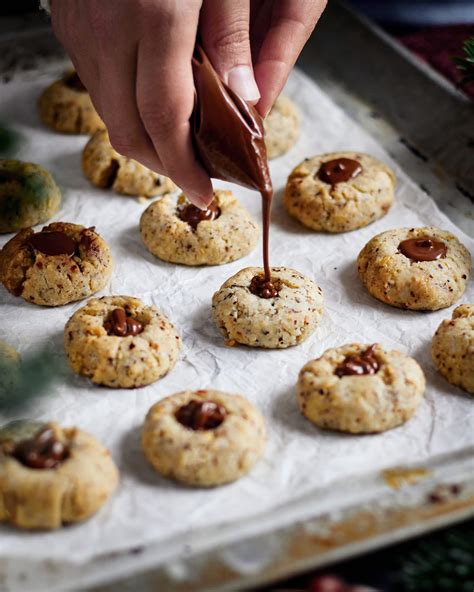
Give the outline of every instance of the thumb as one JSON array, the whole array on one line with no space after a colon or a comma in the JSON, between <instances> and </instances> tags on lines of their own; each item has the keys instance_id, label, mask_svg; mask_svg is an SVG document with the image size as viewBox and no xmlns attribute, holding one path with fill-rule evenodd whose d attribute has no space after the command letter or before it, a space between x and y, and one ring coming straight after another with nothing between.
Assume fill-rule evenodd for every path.
<instances>
[{"instance_id":1,"label":"thumb","mask_svg":"<svg viewBox=\"0 0 474 592\"><path fill-rule=\"evenodd\" d=\"M250 4L249 0L204 0L201 11L200 24L200 30L203 47L217 72L223 80L233 91L244 99L254 104L261 98L255 79L252 66L249 32L249 20Z\"/></svg>"}]
</instances>

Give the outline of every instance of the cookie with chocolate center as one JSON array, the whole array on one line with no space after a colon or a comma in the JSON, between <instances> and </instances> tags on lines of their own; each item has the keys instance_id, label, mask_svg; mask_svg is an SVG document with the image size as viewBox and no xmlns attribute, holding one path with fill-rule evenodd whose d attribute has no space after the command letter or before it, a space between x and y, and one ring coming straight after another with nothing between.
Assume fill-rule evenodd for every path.
<instances>
[{"instance_id":1,"label":"cookie with chocolate center","mask_svg":"<svg viewBox=\"0 0 474 592\"><path fill-rule=\"evenodd\" d=\"M191 266L204 265L218 265L236 260L250 253L258 241L259 234L258 225L230 191L214 190L214 200L206 211L199 210L182 195L176 198L169 196L152 203L141 216L140 229L143 242L151 253L162 260Z\"/></svg>"},{"instance_id":2,"label":"cookie with chocolate center","mask_svg":"<svg viewBox=\"0 0 474 592\"><path fill-rule=\"evenodd\" d=\"M56 529L67 524L79 522L89 518L101 508L116 489L118 482L118 472L108 450L92 436L77 428L64 428L54 423L44 423L29 421L14 421L0 428L0 520L22 528L35 529Z\"/></svg>"},{"instance_id":3,"label":"cookie with chocolate center","mask_svg":"<svg viewBox=\"0 0 474 592\"><path fill-rule=\"evenodd\" d=\"M386 231L372 238L360 252L357 262L359 275L370 294L379 300L394 307L415 310L436 310L450 306L461 297L465 290L471 271L471 258L467 249L452 233L433 227L422 227L418 228L403 228Z\"/></svg>"},{"instance_id":4,"label":"cookie with chocolate center","mask_svg":"<svg viewBox=\"0 0 474 592\"><path fill-rule=\"evenodd\" d=\"M9 292L31 303L44 306L57 306L83 299L100 290L107 284L112 270L112 258L108 245L94 229L75 224L62 222L54 222L37 232L30 228L22 230L6 244L0 252L0 280Z\"/></svg>"},{"instance_id":5,"label":"cookie with chocolate center","mask_svg":"<svg viewBox=\"0 0 474 592\"><path fill-rule=\"evenodd\" d=\"M251 470L263 453L265 442L265 426L263 418L258 410L242 396L210 390L185 391L166 397L151 407L146 417L142 430L142 448L146 457L155 470L164 476L195 486L207 487L216 486L236 480Z\"/></svg>"},{"instance_id":6,"label":"cookie with chocolate center","mask_svg":"<svg viewBox=\"0 0 474 592\"><path fill-rule=\"evenodd\" d=\"M394 201L395 175L389 167L371 155L352 152L340 152L321 155L306 159L293 170L288 179L283 200L288 213L311 230L334 233L346 232L363 227L382 217L388 212Z\"/></svg>"},{"instance_id":7,"label":"cookie with chocolate center","mask_svg":"<svg viewBox=\"0 0 474 592\"><path fill-rule=\"evenodd\" d=\"M378 344L366 344L354 343L328 350L320 357L307 363L300 371L297 386L297 399L300 410L307 419L321 428L353 433L366 433L381 432L403 424L414 415L422 400L425 388L425 378L422 370L415 360L396 350L387 350Z\"/></svg>"},{"instance_id":8,"label":"cookie with chocolate center","mask_svg":"<svg viewBox=\"0 0 474 592\"><path fill-rule=\"evenodd\" d=\"M74 313L65 326L64 335L65 348L71 368L77 373L90 379L95 383L114 388L133 388L147 385L157 380L173 368L179 356L181 341L172 324L155 306L148 306L136 298L125 296L113 296L90 299L85 306Z\"/></svg>"},{"instance_id":9,"label":"cookie with chocolate center","mask_svg":"<svg viewBox=\"0 0 474 592\"><path fill-rule=\"evenodd\" d=\"M262 268L249 267L242 270L227 280L214 295L212 301L212 313L214 321L225 337L227 344L233 345L237 343L257 348L285 348L299 344L310 336L315 330L319 323L323 313L323 298L321 289L314 282L297 271L281 267L271 268L271 283L266 283Z\"/></svg>"}]
</instances>

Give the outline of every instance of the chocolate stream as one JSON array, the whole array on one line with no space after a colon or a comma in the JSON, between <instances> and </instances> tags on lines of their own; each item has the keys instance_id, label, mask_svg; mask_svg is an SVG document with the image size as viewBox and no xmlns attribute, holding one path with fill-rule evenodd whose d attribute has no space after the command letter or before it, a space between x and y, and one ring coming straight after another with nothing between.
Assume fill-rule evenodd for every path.
<instances>
[{"instance_id":1,"label":"chocolate stream","mask_svg":"<svg viewBox=\"0 0 474 592\"><path fill-rule=\"evenodd\" d=\"M203 166L212 178L233 182L260 192L262 199L263 250L263 262L266 282L271 283L271 270L269 260L269 232L273 191L269 170L264 135L263 119L256 109L235 93L221 80L201 47L197 44L192 62L196 94L195 104L192 120L193 138L196 151Z\"/></svg>"}]
</instances>

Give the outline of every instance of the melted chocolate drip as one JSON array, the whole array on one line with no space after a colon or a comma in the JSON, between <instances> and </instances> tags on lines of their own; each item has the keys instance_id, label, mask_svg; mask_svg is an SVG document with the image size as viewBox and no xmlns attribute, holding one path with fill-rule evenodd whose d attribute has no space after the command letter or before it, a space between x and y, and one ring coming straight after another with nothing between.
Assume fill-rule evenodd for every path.
<instances>
[{"instance_id":1,"label":"melted chocolate drip","mask_svg":"<svg viewBox=\"0 0 474 592\"><path fill-rule=\"evenodd\" d=\"M346 182L362 173L362 165L357 161L346 158L333 159L322 164L317 174L320 180L333 186L333 187L339 183Z\"/></svg>"},{"instance_id":2,"label":"melted chocolate drip","mask_svg":"<svg viewBox=\"0 0 474 592\"><path fill-rule=\"evenodd\" d=\"M374 354L374 352L376 345L374 344L369 347L361 353L347 356L341 364L336 368L335 373L338 377L349 375L372 375L378 372L380 365Z\"/></svg>"},{"instance_id":3,"label":"melted chocolate drip","mask_svg":"<svg viewBox=\"0 0 474 592\"><path fill-rule=\"evenodd\" d=\"M27 243L35 250L49 256L55 256L64 255L73 256L77 248L77 243L65 233L58 231L41 231L28 238Z\"/></svg>"},{"instance_id":4,"label":"melted chocolate drip","mask_svg":"<svg viewBox=\"0 0 474 592\"><path fill-rule=\"evenodd\" d=\"M141 322L126 314L125 310L121 308L117 308L112 311L109 320L104 322L104 327L108 335L113 335L122 337L139 335L144 329L143 325Z\"/></svg>"},{"instance_id":5,"label":"melted chocolate drip","mask_svg":"<svg viewBox=\"0 0 474 592\"><path fill-rule=\"evenodd\" d=\"M65 460L69 455L69 451L66 445L56 439L53 428L47 427L40 430L34 437L21 441L12 447L8 453L24 465L30 468L37 469L51 469L55 468Z\"/></svg>"},{"instance_id":6,"label":"melted chocolate drip","mask_svg":"<svg viewBox=\"0 0 474 592\"><path fill-rule=\"evenodd\" d=\"M177 410L175 417L181 424L190 429L200 431L214 429L221 425L225 418L227 413L224 407L212 401L204 401L192 400Z\"/></svg>"},{"instance_id":7,"label":"melted chocolate drip","mask_svg":"<svg viewBox=\"0 0 474 592\"><path fill-rule=\"evenodd\" d=\"M190 225L195 231L200 221L212 221L220 217L221 211L214 200L206 210L202 210L190 203L179 205L177 209L177 213L179 218Z\"/></svg>"},{"instance_id":8,"label":"melted chocolate drip","mask_svg":"<svg viewBox=\"0 0 474 592\"><path fill-rule=\"evenodd\" d=\"M432 261L437 260L446 256L448 248L445 243L431 237L420 237L405 240L400 243L398 248L401 253L410 259L417 262L426 261Z\"/></svg>"},{"instance_id":9,"label":"melted chocolate drip","mask_svg":"<svg viewBox=\"0 0 474 592\"><path fill-rule=\"evenodd\" d=\"M67 87L77 91L80 92L87 92L87 90L76 72L74 72L67 76L64 80L64 82Z\"/></svg>"},{"instance_id":10,"label":"melted chocolate drip","mask_svg":"<svg viewBox=\"0 0 474 592\"><path fill-rule=\"evenodd\" d=\"M249 291L261 298L267 299L276 298L279 294L279 288L280 290L279 282L273 282L272 280L268 281L265 276L259 275L253 277L249 286Z\"/></svg>"},{"instance_id":11,"label":"melted chocolate drip","mask_svg":"<svg viewBox=\"0 0 474 592\"><path fill-rule=\"evenodd\" d=\"M263 119L255 108L232 91L219 77L201 47L196 46L193 62L193 69L196 92L196 100L193 115L193 137L196 151L203 166L211 177L236 183L260 191L262 198L263 235L263 252L265 276L267 281L271 280L268 250L270 216L273 191L269 172L264 135Z\"/></svg>"}]
</instances>

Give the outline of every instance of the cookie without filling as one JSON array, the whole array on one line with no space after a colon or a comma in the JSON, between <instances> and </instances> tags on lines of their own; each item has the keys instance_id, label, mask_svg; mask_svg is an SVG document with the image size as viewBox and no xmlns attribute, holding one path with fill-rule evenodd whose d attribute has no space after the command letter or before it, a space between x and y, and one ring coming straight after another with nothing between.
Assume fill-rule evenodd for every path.
<instances>
[{"instance_id":1,"label":"cookie without filling","mask_svg":"<svg viewBox=\"0 0 474 592\"><path fill-rule=\"evenodd\" d=\"M173 368L179 356L181 341L173 326L163 314L154 306L148 306L136 298L125 296L112 296L90 299L87 304L74 313L67 323L64 332L65 347L69 362L74 372L91 379L94 383L116 388L133 388L147 385L157 380Z\"/></svg>"},{"instance_id":2,"label":"cookie without filling","mask_svg":"<svg viewBox=\"0 0 474 592\"><path fill-rule=\"evenodd\" d=\"M184 391L167 397L151 407L146 417L142 431L142 448L146 457L156 471L165 476L194 486L211 487L234 481L251 470L263 453L265 442L265 427L262 415L251 403L241 396L228 394L213 390Z\"/></svg>"},{"instance_id":3,"label":"cookie without filling","mask_svg":"<svg viewBox=\"0 0 474 592\"><path fill-rule=\"evenodd\" d=\"M287 96L279 96L264 121L265 141L267 152L267 158L272 159L278 157L286 153L296 142L299 136L300 128L300 120L298 111L295 104Z\"/></svg>"},{"instance_id":4,"label":"cookie without filling","mask_svg":"<svg viewBox=\"0 0 474 592\"><path fill-rule=\"evenodd\" d=\"M135 196L152 197L175 191L176 187L170 179L147 168L135 160L121 155L112 147L106 129L95 132L85 147L82 154L82 168L85 175L94 186L104 189L111 189L119 194Z\"/></svg>"},{"instance_id":5,"label":"cookie without filling","mask_svg":"<svg viewBox=\"0 0 474 592\"><path fill-rule=\"evenodd\" d=\"M318 427L352 433L363 433L382 432L402 424L412 417L422 400L425 388L425 380L423 372L415 360L396 350L386 350L378 344L373 346L354 343L340 347L327 350L320 358L308 362L300 371L297 386L297 401L302 414ZM364 357L369 360L368 364L364 361Z\"/></svg>"},{"instance_id":6,"label":"cookie without filling","mask_svg":"<svg viewBox=\"0 0 474 592\"><path fill-rule=\"evenodd\" d=\"M57 306L83 299L100 290L107 284L112 270L112 259L110 251L106 243L94 229L63 222L54 222L45 227L41 231L36 233L30 228L21 231L7 243L0 252L0 280L8 291L31 303L46 306Z\"/></svg>"},{"instance_id":7,"label":"cookie without filling","mask_svg":"<svg viewBox=\"0 0 474 592\"><path fill-rule=\"evenodd\" d=\"M47 126L58 132L73 134L91 134L105 126L95 109L89 94L74 71L67 71L64 76L47 87L40 97L38 103L39 113L42 120Z\"/></svg>"},{"instance_id":8,"label":"cookie without filling","mask_svg":"<svg viewBox=\"0 0 474 592\"><path fill-rule=\"evenodd\" d=\"M453 312L451 320L444 320L437 329L432 341L432 354L433 360L439 372L452 384L459 387L474 395L474 304L464 304L456 308Z\"/></svg>"},{"instance_id":9,"label":"cookie without filling","mask_svg":"<svg viewBox=\"0 0 474 592\"><path fill-rule=\"evenodd\" d=\"M14 160L0 160L0 233L16 232L24 228L45 222L58 211L61 201L61 193L50 173L42 167L36 164Z\"/></svg>"},{"instance_id":10,"label":"cookie without filling","mask_svg":"<svg viewBox=\"0 0 474 592\"><path fill-rule=\"evenodd\" d=\"M273 298L263 298L253 293L250 289L253 277L263 276L263 268L250 267L242 270L227 280L214 295L212 301L212 313L214 321L225 337L226 341L230 345L237 343L260 348L286 348L302 342L314 332L323 313L323 302L322 291L314 282L297 271L282 267L274 267L271 271L273 285L278 289L278 295Z\"/></svg>"},{"instance_id":11,"label":"cookie without filling","mask_svg":"<svg viewBox=\"0 0 474 592\"><path fill-rule=\"evenodd\" d=\"M384 216L390 208L394 200L394 191L396 182L395 175L389 167L372 156L367 154L351 152L340 152L321 155L306 159L293 170L288 179L283 200L289 214L312 230L334 233L346 232L363 227ZM326 163L331 163L340 168L339 178L348 179L338 182L335 174L333 179L320 173ZM341 175L342 169L349 164L347 161L352 161L359 165L357 174L349 176Z\"/></svg>"},{"instance_id":12,"label":"cookie without filling","mask_svg":"<svg viewBox=\"0 0 474 592\"><path fill-rule=\"evenodd\" d=\"M471 258L468 251L452 233L433 227L403 228L386 231L372 238L361 251L358 257L358 271L362 281L371 295L385 303L395 307L414 310L435 310L450 306L461 297L465 290L471 271ZM415 249L411 257L407 255L406 246Z\"/></svg>"},{"instance_id":13,"label":"cookie without filling","mask_svg":"<svg viewBox=\"0 0 474 592\"><path fill-rule=\"evenodd\" d=\"M246 256L255 246L258 240L259 232L257 224L244 207L240 204L231 191L214 190L214 202L219 214L211 219L199 221L196 226L181 218L180 209L190 206L183 194L177 198L169 196L153 202L142 215L140 223L140 230L143 242L151 253L162 260L191 266L204 265L217 265L230 262Z\"/></svg>"},{"instance_id":14,"label":"cookie without filling","mask_svg":"<svg viewBox=\"0 0 474 592\"><path fill-rule=\"evenodd\" d=\"M63 525L82 521L92 516L102 507L118 486L118 472L108 450L92 436L77 428L63 428L54 423L42 423L26 421L14 421L0 429L0 521L28 529L57 529Z\"/></svg>"}]
</instances>

